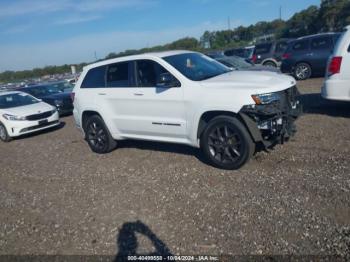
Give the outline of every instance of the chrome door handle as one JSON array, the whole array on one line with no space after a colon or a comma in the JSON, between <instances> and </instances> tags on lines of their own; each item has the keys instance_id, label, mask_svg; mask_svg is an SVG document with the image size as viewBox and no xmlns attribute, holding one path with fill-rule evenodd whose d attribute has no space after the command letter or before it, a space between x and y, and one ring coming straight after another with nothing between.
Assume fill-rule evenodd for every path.
<instances>
[{"instance_id":1,"label":"chrome door handle","mask_svg":"<svg viewBox=\"0 0 350 262\"><path fill-rule=\"evenodd\" d=\"M98 95L106 95L106 93L98 93Z\"/></svg>"},{"instance_id":2,"label":"chrome door handle","mask_svg":"<svg viewBox=\"0 0 350 262\"><path fill-rule=\"evenodd\" d=\"M134 93L135 96L143 96L145 94L141 93Z\"/></svg>"}]
</instances>

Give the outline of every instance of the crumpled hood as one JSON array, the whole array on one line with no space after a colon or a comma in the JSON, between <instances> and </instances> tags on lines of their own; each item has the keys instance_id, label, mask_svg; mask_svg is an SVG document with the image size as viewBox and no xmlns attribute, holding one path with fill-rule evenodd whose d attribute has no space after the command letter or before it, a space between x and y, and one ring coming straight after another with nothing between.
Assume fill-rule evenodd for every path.
<instances>
[{"instance_id":1,"label":"crumpled hood","mask_svg":"<svg viewBox=\"0 0 350 262\"><path fill-rule=\"evenodd\" d=\"M54 109L54 107L44 102L40 102L38 103L25 106L11 108L5 109L1 109L1 110L3 114L7 114L19 116L27 116L40 113L46 112Z\"/></svg>"},{"instance_id":2,"label":"crumpled hood","mask_svg":"<svg viewBox=\"0 0 350 262\"><path fill-rule=\"evenodd\" d=\"M234 88L238 90L250 91L255 94L263 93L268 92L274 92L284 90L292 86L296 85L296 81L293 77L273 72L263 71L233 71L200 82L201 85L206 87L221 88Z\"/></svg>"}]
</instances>

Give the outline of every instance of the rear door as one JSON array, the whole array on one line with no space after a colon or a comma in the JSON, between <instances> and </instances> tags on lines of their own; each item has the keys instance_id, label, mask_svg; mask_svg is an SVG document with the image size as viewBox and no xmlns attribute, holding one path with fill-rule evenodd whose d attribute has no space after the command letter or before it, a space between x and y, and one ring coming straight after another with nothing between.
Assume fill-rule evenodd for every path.
<instances>
[{"instance_id":1,"label":"rear door","mask_svg":"<svg viewBox=\"0 0 350 262\"><path fill-rule=\"evenodd\" d=\"M328 35L324 36L320 36L316 37L311 40L311 51L313 63L313 72L317 74L325 74L326 70L327 62L329 57L332 53L333 49L333 40L331 35Z\"/></svg>"},{"instance_id":2,"label":"rear door","mask_svg":"<svg viewBox=\"0 0 350 262\"><path fill-rule=\"evenodd\" d=\"M105 87L96 89L96 104L112 134L122 136L134 132L136 122L138 117L138 113L135 109L135 97L139 89L136 85L133 75L133 63L129 61L125 61L106 65L104 75L105 83Z\"/></svg>"}]
</instances>

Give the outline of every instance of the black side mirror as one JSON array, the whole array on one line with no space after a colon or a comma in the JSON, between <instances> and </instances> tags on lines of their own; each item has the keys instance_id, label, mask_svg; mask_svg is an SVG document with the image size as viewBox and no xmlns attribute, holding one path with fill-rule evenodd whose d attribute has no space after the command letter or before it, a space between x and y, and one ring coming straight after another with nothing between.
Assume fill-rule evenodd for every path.
<instances>
[{"instance_id":1,"label":"black side mirror","mask_svg":"<svg viewBox=\"0 0 350 262\"><path fill-rule=\"evenodd\" d=\"M166 72L168 73L164 73L160 74L157 80L157 87L169 88L174 87L178 85L178 82L170 73Z\"/></svg>"}]
</instances>

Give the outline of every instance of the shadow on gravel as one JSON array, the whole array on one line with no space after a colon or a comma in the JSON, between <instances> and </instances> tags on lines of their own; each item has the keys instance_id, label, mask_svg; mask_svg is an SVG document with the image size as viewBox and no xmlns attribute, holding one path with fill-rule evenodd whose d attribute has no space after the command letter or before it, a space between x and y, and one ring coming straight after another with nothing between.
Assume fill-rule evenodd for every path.
<instances>
[{"instance_id":1,"label":"shadow on gravel","mask_svg":"<svg viewBox=\"0 0 350 262\"><path fill-rule=\"evenodd\" d=\"M304 94L300 96L300 100L303 106L303 109L305 114L319 114L332 116L337 117L349 117L350 119L350 102L331 101L329 100L323 99L320 94L316 93L312 93L314 94Z\"/></svg>"},{"instance_id":2,"label":"shadow on gravel","mask_svg":"<svg viewBox=\"0 0 350 262\"><path fill-rule=\"evenodd\" d=\"M117 239L118 252L115 259L115 262L126 261L130 261L127 256L170 256L172 255L170 251L166 245L152 232L150 228L140 221L124 223L118 234ZM139 245L136 234L140 234L148 238L152 243L154 248L153 252L145 254L141 254L137 253L137 248L138 250Z\"/></svg>"},{"instance_id":3,"label":"shadow on gravel","mask_svg":"<svg viewBox=\"0 0 350 262\"><path fill-rule=\"evenodd\" d=\"M118 141L118 149L121 148L133 148L143 150L147 150L164 152L180 154L192 156L196 157L198 160L205 164L210 165L211 165L204 156L199 149L185 145L179 144L166 143L158 142L147 141L137 140L121 140L123 141Z\"/></svg>"},{"instance_id":4,"label":"shadow on gravel","mask_svg":"<svg viewBox=\"0 0 350 262\"><path fill-rule=\"evenodd\" d=\"M63 128L66 124L65 122L60 122L60 124L54 127L43 130L38 131L33 133L23 135L17 138L14 139L16 140L20 140L32 137L38 136L42 134L56 131Z\"/></svg>"}]
</instances>

